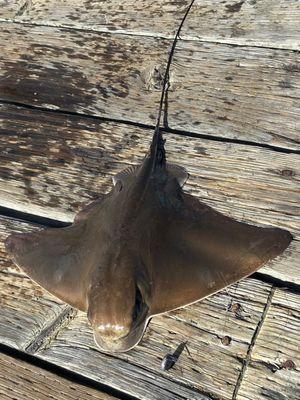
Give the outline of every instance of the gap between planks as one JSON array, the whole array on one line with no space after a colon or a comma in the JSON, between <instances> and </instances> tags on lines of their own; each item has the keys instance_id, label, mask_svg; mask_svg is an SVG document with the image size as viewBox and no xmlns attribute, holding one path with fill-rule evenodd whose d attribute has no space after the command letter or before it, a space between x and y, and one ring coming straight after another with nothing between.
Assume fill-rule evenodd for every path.
<instances>
[{"instance_id":1,"label":"gap between planks","mask_svg":"<svg viewBox=\"0 0 300 400\"><path fill-rule=\"evenodd\" d=\"M51 324L43 329L33 341L26 347L25 351L30 354L34 354L42 347L48 346L51 341L58 333L60 329L62 329L69 324L70 321L76 317L78 311L70 306L67 305L65 308Z\"/></svg>"},{"instance_id":2,"label":"gap between planks","mask_svg":"<svg viewBox=\"0 0 300 400\"><path fill-rule=\"evenodd\" d=\"M258 323L253 335L251 342L249 345L246 357L243 361L243 365L239 376L233 393L232 400L236 400L238 393L244 377L249 364L251 360L251 355L257 339L267 315L269 309L271 305L272 301L276 288L272 286L264 309L259 322Z\"/></svg>"},{"instance_id":3,"label":"gap between planks","mask_svg":"<svg viewBox=\"0 0 300 400\"><path fill-rule=\"evenodd\" d=\"M73 116L101 122L114 123L140 128L154 132L155 126L150 124L146 124L134 121L113 118L105 116L103 117L96 115L60 109L56 110L34 105L21 103L21 102L5 100L0 98L0 106L5 105L22 108L26 110L30 110L34 111L71 117ZM282 147L279 145L271 145L265 143L226 137L208 134L187 131L180 129L174 129L169 127L164 118L164 125L160 128L163 134L164 135L169 133L181 136L184 136L199 139L206 139L215 142L236 144L253 146L281 153L290 154L300 154L300 150ZM296 145L299 142L294 141Z\"/></svg>"}]
</instances>

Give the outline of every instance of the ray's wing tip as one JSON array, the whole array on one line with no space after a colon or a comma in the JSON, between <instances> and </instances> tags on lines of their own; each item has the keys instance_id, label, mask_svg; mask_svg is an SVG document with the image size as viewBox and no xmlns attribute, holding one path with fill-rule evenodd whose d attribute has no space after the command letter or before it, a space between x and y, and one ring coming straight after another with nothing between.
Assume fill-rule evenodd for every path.
<instances>
[{"instance_id":1,"label":"ray's wing tip","mask_svg":"<svg viewBox=\"0 0 300 400\"><path fill-rule=\"evenodd\" d=\"M17 238L18 240L18 234L11 234L5 239L4 244L5 250L8 255L11 256L13 255L15 249Z\"/></svg>"},{"instance_id":2,"label":"ray's wing tip","mask_svg":"<svg viewBox=\"0 0 300 400\"><path fill-rule=\"evenodd\" d=\"M18 254L22 253L26 248L28 243L33 241L32 240L32 233L14 233L10 235L9 235L4 242L5 251L11 258L15 258Z\"/></svg>"},{"instance_id":3,"label":"ray's wing tip","mask_svg":"<svg viewBox=\"0 0 300 400\"><path fill-rule=\"evenodd\" d=\"M274 228L274 234L275 232L277 236L276 247L277 251L277 255L281 254L282 252L286 250L294 238L292 234L287 230L279 228Z\"/></svg>"}]
</instances>

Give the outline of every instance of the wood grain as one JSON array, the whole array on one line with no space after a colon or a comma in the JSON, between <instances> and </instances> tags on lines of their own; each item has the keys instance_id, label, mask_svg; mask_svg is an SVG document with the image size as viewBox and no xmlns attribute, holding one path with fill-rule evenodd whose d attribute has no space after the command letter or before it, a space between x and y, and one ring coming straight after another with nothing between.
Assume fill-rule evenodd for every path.
<instances>
[{"instance_id":1,"label":"wood grain","mask_svg":"<svg viewBox=\"0 0 300 400\"><path fill-rule=\"evenodd\" d=\"M4 2L0 10L0 18L10 20L45 25L60 26L99 31L124 32L137 35L172 36L183 15L185 9L191 1L185 0L176 1L168 0L163 2L142 0L138 2L127 0L120 2L109 0L104 2L96 1L65 1L58 4L55 0L33 1L20 0ZM204 41L217 41L241 45L245 45L286 48L292 49L299 48L299 44L300 8L298 0L280 0L275 2L271 0L257 1L217 0L197 0L193 6L184 27L182 36Z\"/></svg>"},{"instance_id":2,"label":"wood grain","mask_svg":"<svg viewBox=\"0 0 300 400\"><path fill-rule=\"evenodd\" d=\"M63 29L52 27L21 25L10 23L1 23L0 99L57 110L61 110L94 115L107 118L153 125L156 117L164 71L171 40L129 35L119 35ZM191 41L179 41L170 74L169 101L167 121L170 128L226 138L235 139L300 150L299 132L299 99L300 95L299 60L297 52L255 47L244 47Z\"/></svg>"},{"instance_id":3,"label":"wood grain","mask_svg":"<svg viewBox=\"0 0 300 400\"><path fill-rule=\"evenodd\" d=\"M200 43L195 41L187 42L179 41L171 68L170 86L168 98L168 123L171 128L180 130L254 142L299 150L300 140L299 136L300 126L299 112L300 84L299 54L291 52L271 49L228 46L217 44ZM298 64L298 72L289 72Z\"/></svg>"},{"instance_id":4,"label":"wood grain","mask_svg":"<svg viewBox=\"0 0 300 400\"><path fill-rule=\"evenodd\" d=\"M300 296L282 289L276 289L273 299L265 320L261 331L256 342L252 353L251 362L247 370L238 394L237 400L260 399L282 399L297 400L300 396L300 346L299 342L300 322Z\"/></svg>"},{"instance_id":5,"label":"wood grain","mask_svg":"<svg viewBox=\"0 0 300 400\"><path fill-rule=\"evenodd\" d=\"M231 399L232 395L242 364L242 359L246 356L248 347L261 316L271 286L252 279L246 279L238 284L196 304L166 315L154 317L149 324L143 341L130 352L122 354L106 355L98 350L93 340L91 329L85 315L81 313L51 341L50 346L37 352L37 356L75 371L94 380L103 382L126 393L136 396L140 399L202 399L201 393L205 393L210 398ZM184 351L174 369L167 372L161 371L160 366L163 357L168 353L175 350L179 343L188 340L189 353ZM240 309L239 313L232 310Z\"/></svg>"},{"instance_id":6,"label":"wood grain","mask_svg":"<svg viewBox=\"0 0 300 400\"><path fill-rule=\"evenodd\" d=\"M25 108L0 103L0 205L9 216L16 211L71 222L80 207L110 189L112 176L121 169L141 161L149 146L152 130L135 124L154 125L164 70L171 41L188 1L103 1L67 2L18 0L3 2L0 7L1 48L0 61L0 102L29 105ZM300 3L296 0L241 0L197 0L184 27L171 68L165 124L178 133L166 134L168 159L186 167L190 175L186 190L224 213L240 220L263 226L277 226L291 230L295 238L288 250L260 271L290 284L300 284L299 260L300 252L300 155L299 127L300 68L299 58ZM298 293L273 287L256 279L248 278L196 304L152 319L141 344L128 353L116 355L102 354L96 346L85 314L81 313L71 320L63 317L69 313L68 307L31 281L11 263L4 250L4 240L9 233L41 229L40 225L0 216L0 343L22 350L140 399L179 400L230 400L239 381L237 400L298 400L300 396L300 350L299 343L300 299ZM6 400L30 398L89 399L113 399L106 394L77 384L19 360L0 354L0 398ZM189 352L184 351L173 369L164 372L159 367L164 356L187 339ZM213 140L196 138L192 135L206 135ZM227 139L242 141L246 144L229 143ZM243 364L250 356L250 363L244 371ZM272 301L266 310L267 299ZM75 113L67 115L55 111Z\"/></svg>"},{"instance_id":7,"label":"wood grain","mask_svg":"<svg viewBox=\"0 0 300 400\"><path fill-rule=\"evenodd\" d=\"M28 363L0 353L0 394L1 400L25 400L23 399L47 400L51 399L56 400L112 400L117 398L102 392L68 380L48 371Z\"/></svg>"}]
</instances>

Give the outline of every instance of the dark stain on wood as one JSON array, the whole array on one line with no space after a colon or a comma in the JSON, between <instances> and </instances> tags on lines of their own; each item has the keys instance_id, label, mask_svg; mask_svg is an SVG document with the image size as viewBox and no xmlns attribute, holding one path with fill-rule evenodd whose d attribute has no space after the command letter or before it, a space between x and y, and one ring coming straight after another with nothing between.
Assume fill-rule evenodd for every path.
<instances>
[{"instance_id":1,"label":"dark stain on wood","mask_svg":"<svg viewBox=\"0 0 300 400\"><path fill-rule=\"evenodd\" d=\"M279 87L283 89L289 88L289 89L293 88L293 86L290 80L286 79L284 80L279 81Z\"/></svg>"},{"instance_id":2,"label":"dark stain on wood","mask_svg":"<svg viewBox=\"0 0 300 400\"><path fill-rule=\"evenodd\" d=\"M29 9L31 5L31 1L30 0L26 0L24 3L19 9L16 13L16 16L20 17L21 16L25 14Z\"/></svg>"},{"instance_id":3,"label":"dark stain on wood","mask_svg":"<svg viewBox=\"0 0 300 400\"><path fill-rule=\"evenodd\" d=\"M247 321L247 320L251 319L251 315L246 313L243 307L240 303L236 302L232 303L230 303L228 307L228 310L234 313L236 319L241 320Z\"/></svg>"},{"instance_id":4,"label":"dark stain on wood","mask_svg":"<svg viewBox=\"0 0 300 400\"><path fill-rule=\"evenodd\" d=\"M0 178L4 181L15 179L19 189L24 189L25 202L32 204L40 204L57 209L63 208L73 212L79 210L81 204L98 197L98 193L105 192L111 187L110 179L106 179L103 184L103 176L107 177L110 170L119 162L123 152L137 145L139 137L132 133L132 129L124 130L124 134L116 138L111 135L111 127L104 123L75 116L71 116L20 109L19 120L16 113L14 115L6 114L0 126L0 144L2 151L2 159L3 165L0 170ZM61 193L63 186L65 190L65 199L56 193ZM36 123L32 123L33 114L36 119ZM105 141L100 140L102 136L107 136ZM12 162L18 162L20 166L15 166ZM76 178L72 175L76 173Z\"/></svg>"},{"instance_id":5,"label":"dark stain on wood","mask_svg":"<svg viewBox=\"0 0 300 400\"><path fill-rule=\"evenodd\" d=\"M224 121L226 121L230 119L226 116L217 116L217 119Z\"/></svg>"},{"instance_id":6,"label":"dark stain on wood","mask_svg":"<svg viewBox=\"0 0 300 400\"><path fill-rule=\"evenodd\" d=\"M225 336L221 338L221 343L225 346L229 346L231 344L232 340L233 339L229 336Z\"/></svg>"},{"instance_id":7,"label":"dark stain on wood","mask_svg":"<svg viewBox=\"0 0 300 400\"><path fill-rule=\"evenodd\" d=\"M87 104L91 105L95 103L96 97L88 91L94 89L88 80L80 71L69 69L67 72L62 63L56 62L47 68L46 66L41 67L34 63L28 63L24 61L20 61L11 65L7 62L5 66L6 72L3 79L0 82L0 90L3 97L8 100L21 102L25 104L36 104L62 108L66 110L76 110L78 106L82 106ZM83 86L86 90L82 90Z\"/></svg>"},{"instance_id":8,"label":"dark stain on wood","mask_svg":"<svg viewBox=\"0 0 300 400\"><path fill-rule=\"evenodd\" d=\"M300 62L299 64L295 63L291 64L288 64L284 65L284 69L289 72L294 72L299 73L300 71Z\"/></svg>"},{"instance_id":9,"label":"dark stain on wood","mask_svg":"<svg viewBox=\"0 0 300 400\"><path fill-rule=\"evenodd\" d=\"M265 170L275 175L278 175L284 177L288 179L292 179L293 178L297 175L296 171L288 168L282 169L275 169L269 168Z\"/></svg>"},{"instance_id":10,"label":"dark stain on wood","mask_svg":"<svg viewBox=\"0 0 300 400\"><path fill-rule=\"evenodd\" d=\"M244 4L244 0L241 1L237 3L231 4L229 4L225 5L226 11L226 12L233 13L238 12L240 11L243 4Z\"/></svg>"},{"instance_id":11,"label":"dark stain on wood","mask_svg":"<svg viewBox=\"0 0 300 400\"><path fill-rule=\"evenodd\" d=\"M205 148L201 146L196 146L195 149L197 152L198 153L202 155L208 155L206 148Z\"/></svg>"},{"instance_id":12,"label":"dark stain on wood","mask_svg":"<svg viewBox=\"0 0 300 400\"><path fill-rule=\"evenodd\" d=\"M281 364L280 369L283 369L292 370L296 369L296 364L290 359L289 359L285 361Z\"/></svg>"},{"instance_id":13,"label":"dark stain on wood","mask_svg":"<svg viewBox=\"0 0 300 400\"><path fill-rule=\"evenodd\" d=\"M231 33L231 37L241 37L245 35L246 33L244 29L241 26L239 22L235 22L232 24Z\"/></svg>"},{"instance_id":14,"label":"dark stain on wood","mask_svg":"<svg viewBox=\"0 0 300 400\"><path fill-rule=\"evenodd\" d=\"M284 169L281 171L281 175L287 177L294 177L296 175L295 171L294 171L290 169Z\"/></svg>"}]
</instances>

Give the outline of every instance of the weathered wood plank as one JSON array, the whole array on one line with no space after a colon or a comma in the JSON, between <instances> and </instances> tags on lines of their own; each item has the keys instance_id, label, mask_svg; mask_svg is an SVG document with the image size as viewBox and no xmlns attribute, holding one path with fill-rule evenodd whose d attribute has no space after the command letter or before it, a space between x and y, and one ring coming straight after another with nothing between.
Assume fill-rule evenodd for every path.
<instances>
[{"instance_id":1,"label":"weathered wood plank","mask_svg":"<svg viewBox=\"0 0 300 400\"><path fill-rule=\"evenodd\" d=\"M300 398L300 344L299 340L300 324L300 296L281 289L276 289L273 299L260 333L253 349L251 360L236 399L240 400L257 399L296 400Z\"/></svg>"},{"instance_id":2,"label":"weathered wood plank","mask_svg":"<svg viewBox=\"0 0 300 400\"><path fill-rule=\"evenodd\" d=\"M10 274L0 273L0 342L9 346L24 350L26 349L42 330L55 321L56 318L62 313L66 306L56 298L51 295L27 278L20 276L15 276Z\"/></svg>"},{"instance_id":3,"label":"weathered wood plank","mask_svg":"<svg viewBox=\"0 0 300 400\"><path fill-rule=\"evenodd\" d=\"M0 127L0 146L2 154L0 161L0 205L17 210L65 221L72 221L75 213L85 204L97 197L98 193L107 192L111 186L111 176L130 164L135 164L141 161L148 148L151 131L136 127L113 123L106 123L88 119L27 110L21 108L2 106L0 109L2 120ZM178 162L187 168L190 176L185 189L221 211L238 219L260 225L271 225L287 228L299 239L300 230L300 198L299 187L300 165L298 155L279 153L257 147L224 143L170 134L166 134L169 162ZM300 243L296 241L284 254L262 270L272 276L295 283L300 283L300 276L298 263ZM4 225L2 233L15 230L14 226Z\"/></svg>"},{"instance_id":4,"label":"weathered wood plank","mask_svg":"<svg viewBox=\"0 0 300 400\"><path fill-rule=\"evenodd\" d=\"M170 40L128 35L113 35L46 27L2 23L0 65L0 99L42 107L95 115L112 119L154 124L156 116L164 69L170 44ZM300 126L299 119L299 99L300 95L299 60L297 53L281 50L233 46L213 43L200 43L196 41L179 41L170 75L168 118L169 127L197 133L244 140L299 150L300 142L297 130Z\"/></svg>"},{"instance_id":5,"label":"weathered wood plank","mask_svg":"<svg viewBox=\"0 0 300 400\"><path fill-rule=\"evenodd\" d=\"M93 341L92 332L85 315L81 313L51 341L48 347L39 351L36 355L52 362L73 370L83 375L111 386L142 399L199 399L201 391L209 396L230 400L242 366L241 360L246 356L248 347L261 316L271 286L252 279L246 279L240 283L199 303L166 315L154 317L148 327L145 338L139 345L128 353L108 356L98 351ZM167 372L160 371L160 364L163 357L187 339L190 354L183 352L175 368Z\"/></svg>"},{"instance_id":6,"label":"weathered wood plank","mask_svg":"<svg viewBox=\"0 0 300 400\"><path fill-rule=\"evenodd\" d=\"M94 1L66 1L58 3L53 0L34 2L21 0L5 2L0 8L0 18L45 25L72 27L78 29L91 29L97 31L124 32L140 35L160 35L169 36L173 34L181 19L185 9L190 2L189 0L183 0L177 1L167 0L163 2L142 0L138 2L131 0L127 0L120 2L109 0L104 2ZM195 2L184 27L184 32L182 36L205 41L216 41L237 44L287 48L296 49L299 45L300 8L298 0L280 0L275 2L271 0L257 1L217 0L200 0Z\"/></svg>"},{"instance_id":7,"label":"weathered wood plank","mask_svg":"<svg viewBox=\"0 0 300 400\"><path fill-rule=\"evenodd\" d=\"M300 139L299 135L300 127L299 111L300 85L300 73L299 54L285 51L260 48L246 48L194 42L187 42L179 41L172 66L168 99L168 121L170 128L236 139L240 139L289 148L299 149ZM290 72L290 68L297 68L297 72Z\"/></svg>"},{"instance_id":8,"label":"weathered wood plank","mask_svg":"<svg viewBox=\"0 0 300 400\"><path fill-rule=\"evenodd\" d=\"M1 400L19 400L30 399L47 400L51 399L60 400L112 400L117 398L97 390L68 380L50 372L4 354L0 354L0 394Z\"/></svg>"}]
</instances>

